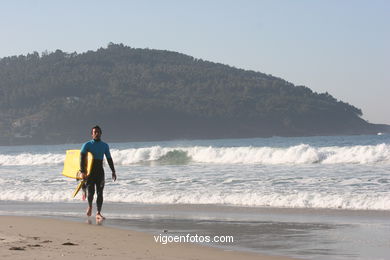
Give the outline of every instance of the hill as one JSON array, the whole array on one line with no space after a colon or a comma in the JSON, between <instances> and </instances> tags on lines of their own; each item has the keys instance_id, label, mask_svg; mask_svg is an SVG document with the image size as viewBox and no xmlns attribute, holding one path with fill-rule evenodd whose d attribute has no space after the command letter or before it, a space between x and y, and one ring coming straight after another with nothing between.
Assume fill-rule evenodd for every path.
<instances>
[{"instance_id":1,"label":"hill","mask_svg":"<svg viewBox=\"0 0 390 260\"><path fill-rule=\"evenodd\" d=\"M205 138L220 138L280 136L367 134L388 131L388 126L370 124L361 118L363 112L354 106L336 99L327 93L317 93L304 86L296 86L282 79L262 73L240 69L191 57L187 55L169 51L131 48L123 45L110 43L108 47L79 54L75 53L66 53L60 50L50 53L22 55L2 58L0 62L0 144L25 144L79 142L88 138L91 126L98 124L102 126L106 139L114 141L155 140Z\"/></svg>"}]
</instances>

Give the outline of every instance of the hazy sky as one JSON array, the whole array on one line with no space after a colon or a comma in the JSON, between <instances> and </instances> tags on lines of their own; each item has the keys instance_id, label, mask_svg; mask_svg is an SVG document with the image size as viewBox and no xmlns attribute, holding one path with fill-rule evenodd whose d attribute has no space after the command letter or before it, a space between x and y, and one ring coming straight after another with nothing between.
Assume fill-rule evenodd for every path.
<instances>
[{"instance_id":1,"label":"hazy sky","mask_svg":"<svg viewBox=\"0 0 390 260\"><path fill-rule=\"evenodd\" d=\"M296 85L304 85L318 92L327 91L335 97L361 108L364 114L363 118L374 123L390 123L390 72L385 73L390 67L390 1L384 0L321 0L238 0L232 1L224 0L184 0L126 1L112 0L108 1L66 0L61 1L43 0L29 1L1 1L0 30L0 57L61 49L67 52L81 52L106 47L109 42L120 43L133 47L172 50L206 60L227 64L235 67L254 70L280 77Z\"/></svg>"}]
</instances>

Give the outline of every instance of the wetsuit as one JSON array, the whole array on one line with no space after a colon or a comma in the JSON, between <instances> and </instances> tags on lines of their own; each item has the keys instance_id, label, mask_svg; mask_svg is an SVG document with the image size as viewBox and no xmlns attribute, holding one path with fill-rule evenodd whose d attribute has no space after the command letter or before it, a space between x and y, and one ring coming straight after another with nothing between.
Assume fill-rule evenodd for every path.
<instances>
[{"instance_id":1,"label":"wetsuit","mask_svg":"<svg viewBox=\"0 0 390 260\"><path fill-rule=\"evenodd\" d=\"M87 190L89 207L92 207L92 203L95 191L95 187L96 185L97 199L96 201L97 205L97 211L100 213L103 202L103 192L105 181L105 176L103 166L103 158L105 154L108 163L112 171L115 172L113 161L111 156L108 144L100 140L92 140L83 144L81 151L81 162L80 167L82 172L86 172L86 168L87 156L88 152L91 152L93 156L93 161L90 174L87 178L86 186Z\"/></svg>"}]
</instances>

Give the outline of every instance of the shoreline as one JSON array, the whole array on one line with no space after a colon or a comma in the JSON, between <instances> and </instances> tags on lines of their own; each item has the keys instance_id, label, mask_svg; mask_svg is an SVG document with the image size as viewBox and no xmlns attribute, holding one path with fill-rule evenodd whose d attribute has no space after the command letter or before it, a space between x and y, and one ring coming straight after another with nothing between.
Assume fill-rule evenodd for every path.
<instances>
[{"instance_id":1,"label":"shoreline","mask_svg":"<svg viewBox=\"0 0 390 260\"><path fill-rule=\"evenodd\" d=\"M101 259L105 259L114 257L114 259L228 259L255 259L274 260L293 259L293 258L281 256L268 256L256 253L247 252L243 252L236 250L226 250L211 246L192 243L172 243L164 244L155 242L155 239L152 234L127 229L123 229L95 224L94 217L91 223L62 220L51 218L47 218L12 216L0 216L0 258L5 259L40 259L49 257L51 259L74 259L74 257Z\"/></svg>"},{"instance_id":2,"label":"shoreline","mask_svg":"<svg viewBox=\"0 0 390 260\"><path fill-rule=\"evenodd\" d=\"M369 216L374 214L389 216L390 210L386 209L361 209L339 208L326 208L306 207L308 208L300 207L285 207L263 206L246 206L230 204L197 204L193 203L189 204L183 203L172 204L156 203L145 203L111 202L106 203L121 205L131 205L132 207L149 208L162 208L172 210L186 210L190 209L196 211L200 210L203 211L209 211L216 210L219 212L232 212L236 211L252 213L284 213L291 214L295 213L308 215L322 213L320 214L339 215L356 215L363 216L361 215ZM64 203L60 201L61 202L39 202L42 203ZM86 203L82 202L76 202L73 201L65 203ZM8 201L12 203L16 201Z\"/></svg>"},{"instance_id":3,"label":"shoreline","mask_svg":"<svg viewBox=\"0 0 390 260\"><path fill-rule=\"evenodd\" d=\"M246 206L226 204L191 204L179 203L175 204L153 203L139 203L117 202L106 201L104 207L110 211L112 206L117 207L125 207L138 209L142 209L146 212L155 212L156 210L188 212L212 212L227 213L236 212L252 214L287 214L312 215L319 215L317 214L332 216L358 216L362 217L377 216L390 217L390 210L386 209L361 209L339 208L320 208L310 207L306 208L300 207L283 207L261 206ZM11 200L1 200L0 205L15 205L25 206L34 205L49 205L56 204L66 206L66 205L70 206L86 205L85 201L78 200L66 201L45 201ZM26 216L24 215L20 215L20 212L10 212L10 214L2 214L0 210L0 216L9 215Z\"/></svg>"},{"instance_id":4,"label":"shoreline","mask_svg":"<svg viewBox=\"0 0 390 260\"><path fill-rule=\"evenodd\" d=\"M182 138L184 137L168 138L154 138L118 139L113 139L108 136L106 141L111 144L126 143L152 143L159 142L164 143L169 142L186 141L191 142L201 141L220 140L220 141L232 139L240 140L251 139L260 139L283 138L305 138L328 137L340 137L363 136L377 136L379 132L383 135L390 135L390 125L384 124L377 124L373 123L372 125L379 125L384 127L388 130L384 131L378 131L355 133L324 134L324 133L311 134L301 135L275 135L271 134L267 135L258 135L236 136L230 137L226 136L220 137L216 136L202 137ZM58 141L45 142L41 140L34 140L34 142L24 142L27 140L31 141L32 139L21 138L21 140L15 139L13 143L9 141L5 142L3 141L8 138L2 137L6 139L2 140L0 137L0 147L10 147L14 146L18 147L23 146L49 146L72 145L81 145L85 140L85 136L79 140L63 141L56 142Z\"/></svg>"}]
</instances>

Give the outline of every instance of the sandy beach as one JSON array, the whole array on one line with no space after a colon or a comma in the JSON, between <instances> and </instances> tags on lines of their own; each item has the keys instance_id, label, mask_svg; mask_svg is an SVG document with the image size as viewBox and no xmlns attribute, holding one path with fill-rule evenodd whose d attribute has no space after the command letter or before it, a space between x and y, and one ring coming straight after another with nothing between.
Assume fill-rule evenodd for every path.
<instances>
[{"instance_id":1,"label":"sandy beach","mask_svg":"<svg viewBox=\"0 0 390 260\"><path fill-rule=\"evenodd\" d=\"M0 259L73 259L77 258L90 259L190 259L271 259L275 260L290 259L292 258L259 255L245 252L231 251L189 243L169 243L165 245L156 242L152 234L128 230L118 229L95 224L93 219L90 223L75 222L46 218L5 216L0 216Z\"/></svg>"}]
</instances>

